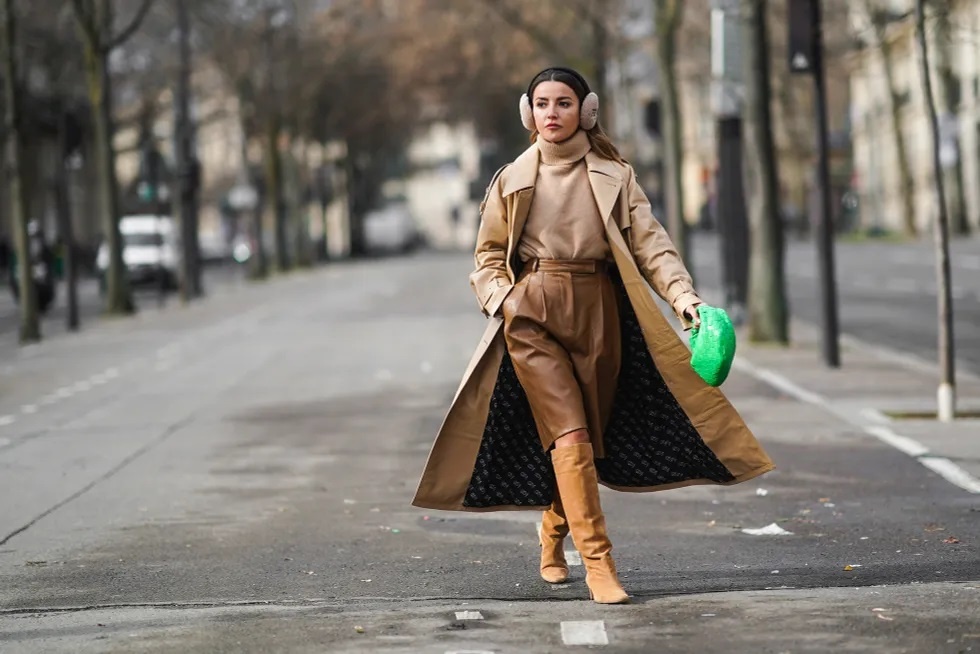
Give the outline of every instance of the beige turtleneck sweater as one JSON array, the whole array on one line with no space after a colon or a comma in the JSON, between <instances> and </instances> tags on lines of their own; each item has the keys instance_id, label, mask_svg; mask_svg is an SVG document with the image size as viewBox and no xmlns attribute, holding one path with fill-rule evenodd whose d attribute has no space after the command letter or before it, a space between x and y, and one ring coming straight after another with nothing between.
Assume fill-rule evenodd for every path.
<instances>
[{"instance_id":1,"label":"beige turtleneck sweater","mask_svg":"<svg viewBox=\"0 0 980 654\"><path fill-rule=\"evenodd\" d=\"M580 129L570 139L557 144L538 139L540 159L533 199L518 248L518 254L523 262L533 258L548 259L608 259L610 251L601 217L592 192L584 157L591 149L587 134Z\"/></svg>"}]
</instances>

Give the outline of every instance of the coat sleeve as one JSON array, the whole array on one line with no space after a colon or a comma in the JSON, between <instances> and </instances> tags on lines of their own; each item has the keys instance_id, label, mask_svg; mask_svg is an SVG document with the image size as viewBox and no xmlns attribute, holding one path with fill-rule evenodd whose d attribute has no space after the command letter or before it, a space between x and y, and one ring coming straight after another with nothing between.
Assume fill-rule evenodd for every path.
<instances>
[{"instance_id":1,"label":"coat sleeve","mask_svg":"<svg viewBox=\"0 0 980 654\"><path fill-rule=\"evenodd\" d=\"M496 316L506 296L512 287L506 267L508 239L507 212L501 193L501 176L505 167L496 173L487 190L481 209L481 218L475 252L475 269L468 277L482 312L489 317Z\"/></svg>"},{"instance_id":2,"label":"coat sleeve","mask_svg":"<svg viewBox=\"0 0 980 654\"><path fill-rule=\"evenodd\" d=\"M635 173L631 167L627 171L627 193L629 204L633 255L642 274L658 295L670 305L686 330L693 325L684 315L685 310L702 302L694 289L692 279L666 230L654 216L649 201L637 182Z\"/></svg>"}]
</instances>

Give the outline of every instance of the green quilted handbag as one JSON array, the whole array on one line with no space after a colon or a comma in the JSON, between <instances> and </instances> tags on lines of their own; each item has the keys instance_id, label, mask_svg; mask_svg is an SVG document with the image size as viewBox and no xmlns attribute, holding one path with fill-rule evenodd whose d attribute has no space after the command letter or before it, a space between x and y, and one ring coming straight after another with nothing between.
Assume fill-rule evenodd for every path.
<instances>
[{"instance_id":1,"label":"green quilted handbag","mask_svg":"<svg viewBox=\"0 0 980 654\"><path fill-rule=\"evenodd\" d=\"M736 336L734 327L729 317L723 309L702 304L697 309L701 321L700 325L692 330L690 337L690 345L692 353L691 364L696 373L708 384L716 387L721 385L729 374L735 354L736 346Z\"/></svg>"}]
</instances>

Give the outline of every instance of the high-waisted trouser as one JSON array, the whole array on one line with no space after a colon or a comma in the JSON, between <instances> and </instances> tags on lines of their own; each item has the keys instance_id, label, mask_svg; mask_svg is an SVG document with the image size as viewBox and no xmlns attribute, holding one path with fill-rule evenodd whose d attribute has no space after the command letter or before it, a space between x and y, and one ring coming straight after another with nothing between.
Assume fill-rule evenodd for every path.
<instances>
[{"instance_id":1,"label":"high-waisted trouser","mask_svg":"<svg viewBox=\"0 0 980 654\"><path fill-rule=\"evenodd\" d=\"M619 318L615 289L607 271L612 264L596 260L557 260L533 259L527 262L516 285L503 304L505 341L517 376L526 393L543 447L547 449L560 437L576 430L587 429L597 458L603 456L603 430L611 412L620 366L621 348Z\"/></svg>"}]
</instances>

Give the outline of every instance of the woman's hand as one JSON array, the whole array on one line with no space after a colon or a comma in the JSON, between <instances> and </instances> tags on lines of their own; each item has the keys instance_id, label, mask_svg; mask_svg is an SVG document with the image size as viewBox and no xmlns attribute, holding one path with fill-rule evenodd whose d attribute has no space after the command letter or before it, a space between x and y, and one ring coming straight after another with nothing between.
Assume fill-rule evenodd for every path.
<instances>
[{"instance_id":1,"label":"woman's hand","mask_svg":"<svg viewBox=\"0 0 980 654\"><path fill-rule=\"evenodd\" d=\"M692 305L684 310L684 314L691 322L694 328L698 328L700 326L701 320L697 310L703 303L699 303Z\"/></svg>"}]
</instances>

